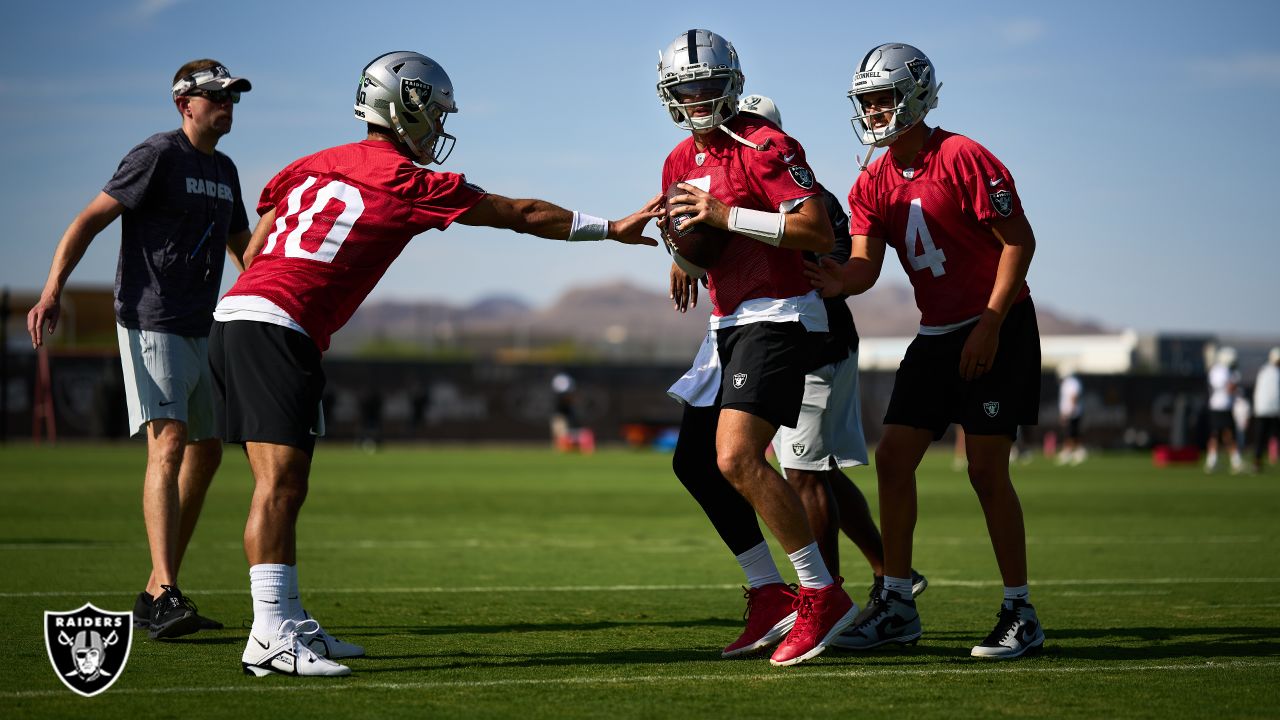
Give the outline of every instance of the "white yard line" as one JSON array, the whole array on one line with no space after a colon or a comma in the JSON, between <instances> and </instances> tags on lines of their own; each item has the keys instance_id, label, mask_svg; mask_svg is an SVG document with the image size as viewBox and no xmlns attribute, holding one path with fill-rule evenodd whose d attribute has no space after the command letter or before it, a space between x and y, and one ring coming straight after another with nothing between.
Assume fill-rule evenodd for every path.
<instances>
[{"instance_id":1,"label":"white yard line","mask_svg":"<svg viewBox=\"0 0 1280 720\"><path fill-rule=\"evenodd\" d=\"M1134 674L1139 673L1205 671L1232 671L1280 668L1280 660L1243 660L1235 661L1138 665L1112 665L1096 662L1070 667L1044 667L1026 664L987 664L977 660L968 668L915 668L889 667L822 670L799 669L756 674L681 674L614 677L579 677L403 682L365 682L304 680L293 684L256 684L254 679L245 679L241 684L198 687L124 688L109 690L112 695L157 695L268 692L343 692L365 690L415 690L489 688L532 686L571 686L697 683L712 682L794 681L812 680L984 675L1008 674L1013 675ZM0 692L0 698L15 699L70 696L70 692L64 689L50 690Z\"/></svg>"}]
</instances>

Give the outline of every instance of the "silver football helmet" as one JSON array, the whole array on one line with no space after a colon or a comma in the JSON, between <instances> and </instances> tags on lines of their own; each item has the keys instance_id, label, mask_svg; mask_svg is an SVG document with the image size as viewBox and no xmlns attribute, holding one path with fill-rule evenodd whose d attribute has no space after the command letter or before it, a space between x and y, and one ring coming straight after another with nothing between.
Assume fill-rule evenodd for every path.
<instances>
[{"instance_id":1,"label":"silver football helmet","mask_svg":"<svg viewBox=\"0 0 1280 720\"><path fill-rule=\"evenodd\" d=\"M753 114L766 119L780 129L782 128L782 121L779 109L771 98L757 94L745 95L739 100L738 107L739 112Z\"/></svg>"},{"instance_id":2,"label":"silver football helmet","mask_svg":"<svg viewBox=\"0 0 1280 720\"><path fill-rule=\"evenodd\" d=\"M899 135L921 121L932 108L936 107L938 92L941 86L937 81L934 67L926 55L915 47L900 43L889 43L874 48L863 59L852 80L851 88L847 95L855 107L852 123L862 145L878 147L888 146ZM862 95L886 90L894 91L894 106L892 110L879 108L870 113L860 100ZM873 128L870 118L892 111L892 118L888 125L879 129Z\"/></svg>"},{"instance_id":3,"label":"silver football helmet","mask_svg":"<svg viewBox=\"0 0 1280 720\"><path fill-rule=\"evenodd\" d=\"M400 51L381 55L368 64L362 72L356 98L354 113L357 118L392 130L422 163L443 163L453 149L457 138L442 131L447 114L458 112L452 83L442 67L428 57L416 52Z\"/></svg>"},{"instance_id":4,"label":"silver football helmet","mask_svg":"<svg viewBox=\"0 0 1280 720\"><path fill-rule=\"evenodd\" d=\"M731 43L720 35L701 29L693 29L681 34L664 50L659 53L657 93L674 121L680 128L695 131L705 131L721 125L738 113L738 97L743 91L744 78L736 51ZM702 108L709 112L700 112L697 108Z\"/></svg>"}]
</instances>

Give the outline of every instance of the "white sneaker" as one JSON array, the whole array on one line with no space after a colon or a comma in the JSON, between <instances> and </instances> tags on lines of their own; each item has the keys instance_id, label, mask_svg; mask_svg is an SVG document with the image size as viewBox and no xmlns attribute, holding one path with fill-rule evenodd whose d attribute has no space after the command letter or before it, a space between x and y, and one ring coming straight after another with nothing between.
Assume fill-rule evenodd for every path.
<instances>
[{"instance_id":1,"label":"white sneaker","mask_svg":"<svg viewBox=\"0 0 1280 720\"><path fill-rule=\"evenodd\" d=\"M302 642L314 652L322 657L333 659L338 659L362 657L366 654L363 646L343 641L325 632L321 626L303 609L304 622L308 621L315 624L315 631L301 631Z\"/></svg>"},{"instance_id":2,"label":"white sneaker","mask_svg":"<svg viewBox=\"0 0 1280 720\"><path fill-rule=\"evenodd\" d=\"M314 620L296 621L287 618L281 624L273 638L265 639L252 631L242 658L243 673L262 677L273 673L296 676L345 676L351 673L350 668L319 656L302 642L304 634L318 630L320 625Z\"/></svg>"},{"instance_id":3,"label":"white sneaker","mask_svg":"<svg viewBox=\"0 0 1280 720\"><path fill-rule=\"evenodd\" d=\"M970 655L976 657L1005 659L1014 659L1042 647L1045 641L1044 633L1033 606L1021 600L1010 601L1008 608L1003 603L998 614L999 620L994 629L981 644L973 647Z\"/></svg>"}]
</instances>

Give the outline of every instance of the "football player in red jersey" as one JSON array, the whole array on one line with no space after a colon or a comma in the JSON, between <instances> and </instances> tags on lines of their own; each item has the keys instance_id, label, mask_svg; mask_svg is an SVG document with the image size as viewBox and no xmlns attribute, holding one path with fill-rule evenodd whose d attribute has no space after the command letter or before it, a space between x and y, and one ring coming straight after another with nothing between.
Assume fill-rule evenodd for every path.
<instances>
[{"instance_id":1,"label":"football player in red jersey","mask_svg":"<svg viewBox=\"0 0 1280 720\"><path fill-rule=\"evenodd\" d=\"M323 417L319 410L325 382L320 360L333 332L343 326L412 237L429 229L443 230L453 223L509 229L546 238L588 242L610 238L626 244L657 245L642 235L646 223L660 215L658 196L633 215L611 222L532 199L512 199L484 192L459 174L431 171L422 166L445 161L455 139L443 131L446 115L457 111L452 83L439 64L416 52L382 54L362 70L354 114L369 125L367 140L324 150L292 163L267 183L257 207L261 217L245 255L253 260L215 310L209 354L216 390L217 429L223 440L244 445L256 480L245 535L245 551L249 562L254 622L241 662L246 673L327 676L349 674L349 668L333 660L363 655L363 648L331 637L306 613L297 595L296 520L306 495L315 437L323 433Z\"/></svg>"},{"instance_id":2,"label":"football player in red jersey","mask_svg":"<svg viewBox=\"0 0 1280 720\"><path fill-rule=\"evenodd\" d=\"M824 296L863 293L877 281L887 246L892 246L912 283L923 324L899 367L876 454L885 556L885 591L833 645L861 650L891 642L916 642L922 629L911 594L910 566L916 507L915 471L927 449L954 421L964 428L970 481L980 500L1005 589L997 627L970 653L977 657L1014 658L1043 645L1044 634L1028 595L1023 514L1009 475L1010 449L1020 424L1036 425L1039 405L1040 347L1035 312L1025 279L1036 244L1009 171L985 148L967 137L924 125L923 118L936 103L939 86L934 67L924 53L909 45L891 43L874 48L862 59L848 94L854 105L854 123L863 144L890 149L861 172L850 193L852 255L842 266L830 261L808 267L811 279Z\"/></svg>"},{"instance_id":3,"label":"football player in red jersey","mask_svg":"<svg viewBox=\"0 0 1280 720\"><path fill-rule=\"evenodd\" d=\"M660 55L658 92L675 123L691 134L668 155L662 170L662 188L680 180L686 194L672 197L666 221L689 212L685 223L704 223L734 233L706 278L713 307L709 332L693 368L669 392L686 404L673 464L674 470L740 563L747 578L747 626L741 636L722 651L724 657L739 656L781 642L770 659L774 665L790 665L817 656L857 612L856 606L825 566L799 496L763 457L779 425L794 426L800 411L806 374L817 366L828 326L824 305L805 278L802 251L829 252L835 241L818 186L800 144L765 119L737 112L744 79L734 46L718 34L699 29L680 34ZM756 520L757 512L789 555L801 585L796 592L783 582Z\"/></svg>"}]
</instances>

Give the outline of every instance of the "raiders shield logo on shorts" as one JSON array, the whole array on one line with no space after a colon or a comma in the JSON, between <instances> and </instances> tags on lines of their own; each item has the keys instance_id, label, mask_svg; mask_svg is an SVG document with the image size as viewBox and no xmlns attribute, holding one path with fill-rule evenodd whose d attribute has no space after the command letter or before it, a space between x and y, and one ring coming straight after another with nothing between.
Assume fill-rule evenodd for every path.
<instances>
[{"instance_id":1,"label":"raiders shield logo on shorts","mask_svg":"<svg viewBox=\"0 0 1280 720\"><path fill-rule=\"evenodd\" d=\"M797 443L793 443L791 447L795 456L798 457L802 456L804 454L806 447L804 443L800 442L795 442Z\"/></svg>"},{"instance_id":2,"label":"raiders shield logo on shorts","mask_svg":"<svg viewBox=\"0 0 1280 720\"><path fill-rule=\"evenodd\" d=\"M102 610L89 603L75 610L66 612L46 611L44 627L47 652L54 669L59 678L69 689L85 697L91 697L105 691L118 679L125 666L131 649L132 632L131 611L113 612Z\"/></svg>"},{"instance_id":3,"label":"raiders shield logo on shorts","mask_svg":"<svg viewBox=\"0 0 1280 720\"><path fill-rule=\"evenodd\" d=\"M741 389L745 385L747 378L747 373L736 373L732 379L733 385L735 389Z\"/></svg>"},{"instance_id":4,"label":"raiders shield logo on shorts","mask_svg":"<svg viewBox=\"0 0 1280 720\"><path fill-rule=\"evenodd\" d=\"M988 416L993 418L997 416L1000 406L999 402L992 402L983 402L983 409Z\"/></svg>"}]
</instances>

